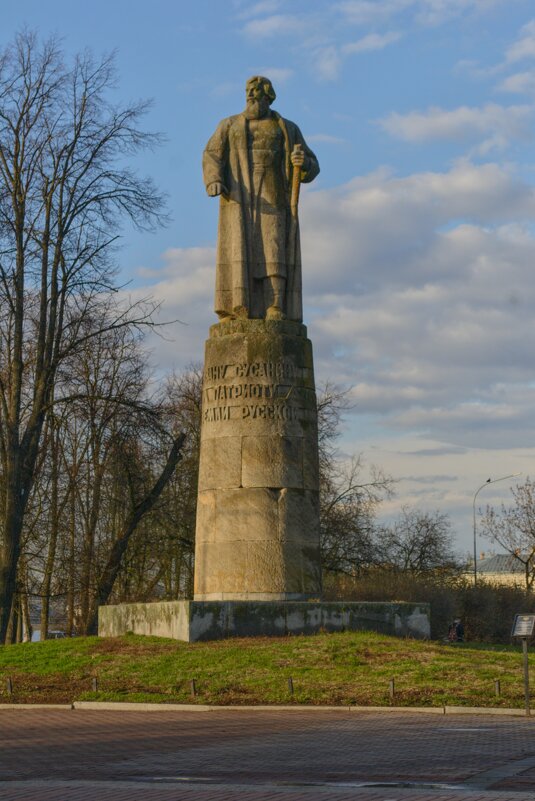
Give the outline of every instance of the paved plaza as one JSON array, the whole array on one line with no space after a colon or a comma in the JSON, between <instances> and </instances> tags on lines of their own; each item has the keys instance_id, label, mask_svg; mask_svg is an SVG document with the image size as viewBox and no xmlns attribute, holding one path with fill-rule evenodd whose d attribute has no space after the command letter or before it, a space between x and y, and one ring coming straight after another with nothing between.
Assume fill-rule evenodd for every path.
<instances>
[{"instance_id":1,"label":"paved plaza","mask_svg":"<svg viewBox=\"0 0 535 801\"><path fill-rule=\"evenodd\" d=\"M509 717L332 711L269 711L153 712L25 709L15 710L0 709L0 801L191 801L326 801L358 799L369 801L459 801L522 801L535 798L535 720Z\"/></svg>"}]
</instances>

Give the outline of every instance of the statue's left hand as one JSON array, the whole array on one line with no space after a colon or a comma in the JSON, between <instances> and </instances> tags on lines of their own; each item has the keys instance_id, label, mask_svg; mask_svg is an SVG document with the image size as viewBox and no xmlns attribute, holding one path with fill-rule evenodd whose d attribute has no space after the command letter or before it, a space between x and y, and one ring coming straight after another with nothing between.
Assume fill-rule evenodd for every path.
<instances>
[{"instance_id":1,"label":"statue's left hand","mask_svg":"<svg viewBox=\"0 0 535 801\"><path fill-rule=\"evenodd\" d=\"M296 145L290 156L292 165L296 167L304 168L306 158L305 154L303 150L300 146Z\"/></svg>"}]
</instances>

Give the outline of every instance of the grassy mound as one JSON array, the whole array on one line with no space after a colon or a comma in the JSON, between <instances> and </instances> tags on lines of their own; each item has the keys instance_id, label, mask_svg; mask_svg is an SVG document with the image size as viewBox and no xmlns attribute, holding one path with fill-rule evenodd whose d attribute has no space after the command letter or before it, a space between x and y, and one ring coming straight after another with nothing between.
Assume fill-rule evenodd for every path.
<instances>
[{"instance_id":1,"label":"grassy mound","mask_svg":"<svg viewBox=\"0 0 535 801\"><path fill-rule=\"evenodd\" d=\"M437 644L365 632L340 633L278 638L249 638L190 644L168 639L130 635L119 638L78 638L0 647L0 703L53 703L90 700L218 704L271 704L390 705L389 681L395 679L395 706L424 706L457 705L523 707L523 676L519 647L475 644ZM12 679L14 695L7 695L7 677ZM501 696L495 697L495 679L501 682ZM196 684L196 696L191 696L191 679ZM96 692L90 691L95 677L98 683ZM293 680L293 695L289 688L288 678Z\"/></svg>"}]
</instances>

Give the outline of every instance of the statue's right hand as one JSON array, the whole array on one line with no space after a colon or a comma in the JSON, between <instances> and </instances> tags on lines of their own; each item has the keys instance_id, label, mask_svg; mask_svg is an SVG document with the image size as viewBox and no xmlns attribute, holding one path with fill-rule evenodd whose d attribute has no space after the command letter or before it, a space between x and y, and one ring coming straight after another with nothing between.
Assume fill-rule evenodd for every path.
<instances>
[{"instance_id":1,"label":"statue's right hand","mask_svg":"<svg viewBox=\"0 0 535 801\"><path fill-rule=\"evenodd\" d=\"M213 182L206 187L207 194L212 197L220 195L227 195L228 191L226 187L223 183L219 182Z\"/></svg>"}]
</instances>

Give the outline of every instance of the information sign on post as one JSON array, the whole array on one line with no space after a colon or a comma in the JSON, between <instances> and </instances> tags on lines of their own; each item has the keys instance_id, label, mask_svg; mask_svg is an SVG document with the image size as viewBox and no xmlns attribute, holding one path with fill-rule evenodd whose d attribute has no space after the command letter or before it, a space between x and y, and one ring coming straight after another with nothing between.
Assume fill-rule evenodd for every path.
<instances>
[{"instance_id":1,"label":"information sign on post","mask_svg":"<svg viewBox=\"0 0 535 801\"><path fill-rule=\"evenodd\" d=\"M522 639L524 674L525 703L526 715L530 717L530 702L529 679L528 646L528 639L534 636L535 628L535 614L516 614L511 635L513 637Z\"/></svg>"}]
</instances>

